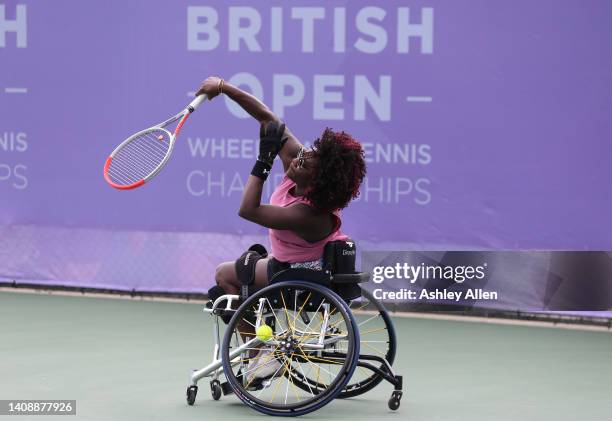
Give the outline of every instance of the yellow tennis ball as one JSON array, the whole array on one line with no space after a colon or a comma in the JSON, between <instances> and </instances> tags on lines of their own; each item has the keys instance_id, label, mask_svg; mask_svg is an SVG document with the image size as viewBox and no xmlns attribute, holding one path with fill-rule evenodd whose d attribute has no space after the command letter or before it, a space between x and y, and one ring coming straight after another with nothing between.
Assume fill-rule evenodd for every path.
<instances>
[{"instance_id":1,"label":"yellow tennis ball","mask_svg":"<svg viewBox=\"0 0 612 421\"><path fill-rule=\"evenodd\" d=\"M273 336L273 331L271 327L265 324L261 324L256 330L256 335L258 339L264 342L269 341Z\"/></svg>"}]
</instances>

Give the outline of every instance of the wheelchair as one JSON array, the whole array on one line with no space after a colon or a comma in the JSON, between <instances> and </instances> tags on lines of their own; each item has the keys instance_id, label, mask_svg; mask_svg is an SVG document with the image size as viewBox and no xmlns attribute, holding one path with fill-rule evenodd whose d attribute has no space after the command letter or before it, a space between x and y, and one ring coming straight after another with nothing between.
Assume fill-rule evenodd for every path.
<instances>
[{"instance_id":1,"label":"wheelchair","mask_svg":"<svg viewBox=\"0 0 612 421\"><path fill-rule=\"evenodd\" d=\"M210 388L213 400L219 400L222 395L235 394L243 403L263 414L281 416L300 416L319 409L335 398L350 398L366 393L384 380L394 386L387 406L392 410L398 410L402 396L402 376L395 374L392 367L396 354L397 341L392 322L385 308L361 284L369 280L369 274L354 271L355 253L354 242L347 240L327 243L323 258L323 270L289 268L274 274L268 286L242 300L238 295L221 295L203 309L214 317L213 336L215 341L212 362L205 367L192 371L186 395L188 405L194 405L198 390L197 381L210 376ZM219 318L228 321L222 338ZM267 376L256 376L260 370L268 371ZM265 324L267 335L258 334Z\"/></svg>"}]
</instances>

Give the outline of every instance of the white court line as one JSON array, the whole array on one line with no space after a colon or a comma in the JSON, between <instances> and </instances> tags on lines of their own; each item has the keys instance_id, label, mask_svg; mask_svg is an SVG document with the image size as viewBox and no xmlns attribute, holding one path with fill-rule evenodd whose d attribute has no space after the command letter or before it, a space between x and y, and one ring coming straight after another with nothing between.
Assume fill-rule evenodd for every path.
<instances>
[{"instance_id":1,"label":"white court line","mask_svg":"<svg viewBox=\"0 0 612 421\"><path fill-rule=\"evenodd\" d=\"M408 96L406 99L407 102L432 102L433 100L433 98L428 96Z\"/></svg>"},{"instance_id":2,"label":"white court line","mask_svg":"<svg viewBox=\"0 0 612 421\"><path fill-rule=\"evenodd\" d=\"M5 94L6 93L22 93L24 94L28 92L28 90L27 88L9 87L8 87L4 89Z\"/></svg>"}]
</instances>

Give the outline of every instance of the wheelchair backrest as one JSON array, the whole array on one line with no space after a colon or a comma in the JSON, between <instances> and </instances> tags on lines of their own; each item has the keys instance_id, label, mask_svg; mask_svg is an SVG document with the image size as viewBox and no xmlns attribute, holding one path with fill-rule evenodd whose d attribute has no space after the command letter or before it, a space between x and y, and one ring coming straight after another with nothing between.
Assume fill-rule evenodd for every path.
<instances>
[{"instance_id":1,"label":"wheelchair backrest","mask_svg":"<svg viewBox=\"0 0 612 421\"><path fill-rule=\"evenodd\" d=\"M323 264L324 270L330 271L331 275L338 274L351 274L355 273L356 254L356 246L354 241L350 238L346 240L339 240L328 242L325 246L323 256ZM332 280L332 289L348 302L351 300L361 296L361 289L358 283L350 284L334 284Z\"/></svg>"},{"instance_id":2,"label":"wheelchair backrest","mask_svg":"<svg viewBox=\"0 0 612 421\"><path fill-rule=\"evenodd\" d=\"M323 254L323 266L325 270L329 270L333 274L342 274L355 273L356 251L355 241L348 239L346 240L339 240L328 242L325 246Z\"/></svg>"}]
</instances>

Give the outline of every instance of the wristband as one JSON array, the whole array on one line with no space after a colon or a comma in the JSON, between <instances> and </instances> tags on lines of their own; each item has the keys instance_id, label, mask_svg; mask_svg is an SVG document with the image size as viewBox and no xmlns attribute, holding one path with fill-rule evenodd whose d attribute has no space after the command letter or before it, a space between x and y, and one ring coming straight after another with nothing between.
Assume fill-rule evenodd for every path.
<instances>
[{"instance_id":1,"label":"wristband","mask_svg":"<svg viewBox=\"0 0 612 421\"><path fill-rule=\"evenodd\" d=\"M266 162L259 160L258 159L255 163L251 172L251 175L255 176L262 179L264 181L268 178L271 169L271 165Z\"/></svg>"}]
</instances>

